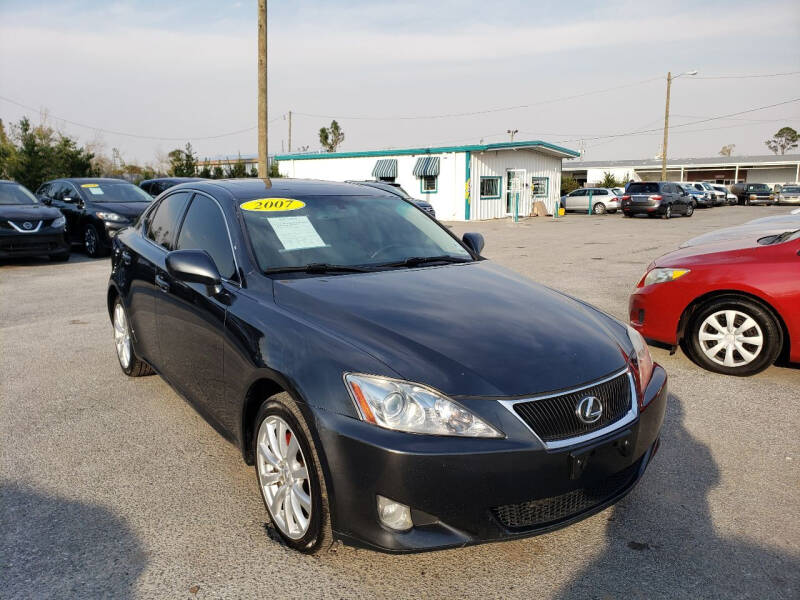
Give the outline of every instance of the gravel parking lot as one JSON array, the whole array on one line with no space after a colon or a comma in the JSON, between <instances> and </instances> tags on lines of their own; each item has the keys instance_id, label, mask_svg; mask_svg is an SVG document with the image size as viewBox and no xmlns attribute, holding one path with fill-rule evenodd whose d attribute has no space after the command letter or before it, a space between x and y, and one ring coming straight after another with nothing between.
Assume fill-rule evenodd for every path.
<instances>
[{"instance_id":1,"label":"gravel parking lot","mask_svg":"<svg viewBox=\"0 0 800 600\"><path fill-rule=\"evenodd\" d=\"M530 539L426 554L394 556L343 547L315 558L289 551L267 534L266 517L251 466L157 376L130 380L119 371L104 299L110 263L75 255L67 265L32 260L0 268L0 598L82 597L145 598L355 597L608 598L795 598L800 596L800 369L777 366L746 380L701 371L684 356L653 347L653 356L669 371L671 392L661 449L640 485L621 504L567 529ZM588 301L624 320L629 292L650 261L693 235L789 209L772 207L721 207L668 221L602 216L570 215L557 221L545 218L452 225L454 232L481 231L486 239L485 256L539 281Z\"/></svg>"}]
</instances>

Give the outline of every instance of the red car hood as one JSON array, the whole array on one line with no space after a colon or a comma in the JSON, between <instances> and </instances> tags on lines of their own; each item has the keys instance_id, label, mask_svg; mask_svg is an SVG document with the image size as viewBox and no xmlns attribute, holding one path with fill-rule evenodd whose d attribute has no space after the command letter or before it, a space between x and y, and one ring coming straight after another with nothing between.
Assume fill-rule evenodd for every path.
<instances>
[{"instance_id":1,"label":"red car hood","mask_svg":"<svg viewBox=\"0 0 800 600\"><path fill-rule=\"evenodd\" d=\"M747 236L705 244L685 247L666 254L656 259L652 266L659 267L676 267L699 262L707 262L714 259L708 255L753 250L766 246L758 244L758 240L766 236L763 232Z\"/></svg>"}]
</instances>

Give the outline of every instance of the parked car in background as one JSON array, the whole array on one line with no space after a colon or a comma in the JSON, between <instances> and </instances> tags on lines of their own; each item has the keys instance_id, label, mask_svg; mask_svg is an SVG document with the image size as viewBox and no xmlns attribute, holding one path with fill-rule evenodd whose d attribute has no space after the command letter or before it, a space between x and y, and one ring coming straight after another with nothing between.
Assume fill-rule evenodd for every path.
<instances>
[{"instance_id":1,"label":"parked car in background","mask_svg":"<svg viewBox=\"0 0 800 600\"><path fill-rule=\"evenodd\" d=\"M138 185L152 197L156 197L164 191L172 187L181 183L197 181L202 181L204 178L192 177L166 177L164 178L157 178L141 181Z\"/></svg>"},{"instance_id":2,"label":"parked car in background","mask_svg":"<svg viewBox=\"0 0 800 600\"><path fill-rule=\"evenodd\" d=\"M702 185L689 182L682 182L677 184L694 198L696 204L696 208L712 208L714 205L714 201L711 196L710 193L705 190Z\"/></svg>"},{"instance_id":3,"label":"parked car in background","mask_svg":"<svg viewBox=\"0 0 800 600\"><path fill-rule=\"evenodd\" d=\"M738 226L728 227L715 230L690 239L682 243L681 247L693 246L703 244L745 237L756 235L758 237L783 233L790 230L800 229L800 214L791 214L777 215L755 219Z\"/></svg>"},{"instance_id":4,"label":"parked car in background","mask_svg":"<svg viewBox=\"0 0 800 600\"><path fill-rule=\"evenodd\" d=\"M639 214L644 214L650 217L659 216L665 219L680 215L691 217L695 208L695 198L674 182L631 182L627 188L627 194L620 199L624 216L629 217Z\"/></svg>"},{"instance_id":5,"label":"parked car in background","mask_svg":"<svg viewBox=\"0 0 800 600\"><path fill-rule=\"evenodd\" d=\"M73 244L81 244L89 257L99 257L107 254L111 246L111 239L119 230L131 225L150 204L152 199L144 190L124 180L109 178L66 178L46 182L38 188L36 195L43 203L59 208L66 218L67 238Z\"/></svg>"},{"instance_id":6,"label":"parked car in background","mask_svg":"<svg viewBox=\"0 0 800 600\"><path fill-rule=\"evenodd\" d=\"M613 187L615 188L610 188L613 192L616 195L621 197L621 196L625 194L625 188L623 187Z\"/></svg>"},{"instance_id":7,"label":"parked car in background","mask_svg":"<svg viewBox=\"0 0 800 600\"><path fill-rule=\"evenodd\" d=\"M549 289L480 257L484 238L472 232L460 238L396 194L346 183L248 179L183 184L162 194L136 225L115 236L107 300L120 367L128 377L158 372L228 439L237 444L253 472L275 530L288 547L308 554L328 549L335 539L389 552L429 550L535 535L574 523L618 501L637 484L657 450L667 397L667 373L653 361L640 333L587 304Z\"/></svg>"},{"instance_id":8,"label":"parked car in background","mask_svg":"<svg viewBox=\"0 0 800 600\"><path fill-rule=\"evenodd\" d=\"M758 204L771 205L774 199L774 195L768 184L758 183L739 183L731 185L731 192L737 196L738 205L745 205Z\"/></svg>"},{"instance_id":9,"label":"parked car in background","mask_svg":"<svg viewBox=\"0 0 800 600\"><path fill-rule=\"evenodd\" d=\"M370 180L364 181L347 181L347 183L356 184L382 190L396 195L411 202L428 214L434 218L436 217L435 211L433 207L429 202L415 198L409 195L400 184L389 182Z\"/></svg>"},{"instance_id":10,"label":"parked car in background","mask_svg":"<svg viewBox=\"0 0 800 600\"><path fill-rule=\"evenodd\" d=\"M800 184L784 184L781 188L780 193L775 198L776 204L800 204Z\"/></svg>"},{"instance_id":11,"label":"parked car in background","mask_svg":"<svg viewBox=\"0 0 800 600\"><path fill-rule=\"evenodd\" d=\"M720 198L723 204L737 204L736 196L729 191L728 188L723 185L717 184L711 184L712 188L721 195Z\"/></svg>"},{"instance_id":12,"label":"parked car in background","mask_svg":"<svg viewBox=\"0 0 800 600\"><path fill-rule=\"evenodd\" d=\"M27 188L13 181L0 180L0 259L40 256L46 256L55 261L67 261L70 255L70 248L65 236L66 219L58 209L43 205Z\"/></svg>"},{"instance_id":13,"label":"parked car in background","mask_svg":"<svg viewBox=\"0 0 800 600\"><path fill-rule=\"evenodd\" d=\"M616 213L620 207L620 197L611 188L582 188L573 191L562 197L562 205L566 211L589 212L595 214Z\"/></svg>"},{"instance_id":14,"label":"parked car in background","mask_svg":"<svg viewBox=\"0 0 800 600\"><path fill-rule=\"evenodd\" d=\"M716 189L715 185L708 182L700 182L704 189L709 192L714 202L714 206L722 206L727 204L727 190L723 191Z\"/></svg>"},{"instance_id":15,"label":"parked car in background","mask_svg":"<svg viewBox=\"0 0 800 600\"><path fill-rule=\"evenodd\" d=\"M679 345L694 362L708 370L729 375L752 375L772 365L781 354L793 362L800 362L800 228L766 236L756 233L743 237L683 248L661 257L650 264L630 298L629 315L631 325L645 337L675 347Z\"/></svg>"}]
</instances>

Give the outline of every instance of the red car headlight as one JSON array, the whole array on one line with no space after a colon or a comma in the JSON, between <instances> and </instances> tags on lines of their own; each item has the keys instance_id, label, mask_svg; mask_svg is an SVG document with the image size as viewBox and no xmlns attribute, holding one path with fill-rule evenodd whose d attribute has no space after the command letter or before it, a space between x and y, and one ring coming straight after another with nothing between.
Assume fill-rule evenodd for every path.
<instances>
[{"instance_id":1,"label":"red car headlight","mask_svg":"<svg viewBox=\"0 0 800 600\"><path fill-rule=\"evenodd\" d=\"M628 325L627 328L628 336L633 346L633 352L629 359L632 365L636 381L640 407L646 406L645 397L645 391L650 381L653 372L654 364L646 342L640 333Z\"/></svg>"}]
</instances>

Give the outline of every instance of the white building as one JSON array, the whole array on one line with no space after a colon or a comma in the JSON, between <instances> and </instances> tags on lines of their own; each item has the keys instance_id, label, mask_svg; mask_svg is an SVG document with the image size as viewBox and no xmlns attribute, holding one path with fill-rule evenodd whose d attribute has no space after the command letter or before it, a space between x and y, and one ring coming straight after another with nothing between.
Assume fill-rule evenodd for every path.
<instances>
[{"instance_id":1,"label":"white building","mask_svg":"<svg viewBox=\"0 0 800 600\"><path fill-rule=\"evenodd\" d=\"M764 183L771 186L800 181L800 155L766 155L698 158L668 159L667 166L667 179L673 181L705 181L720 184L729 184L741 182L752 183ZM642 160L590 161L570 161L564 164L563 172L573 176L580 185L596 185L603 180L605 173L611 173L617 180L628 181L661 180L661 159L656 159Z\"/></svg>"},{"instance_id":2,"label":"white building","mask_svg":"<svg viewBox=\"0 0 800 600\"><path fill-rule=\"evenodd\" d=\"M480 145L354 152L290 154L276 156L281 175L286 177L337 181L378 179L398 183L411 195L431 202L440 220L477 220L513 216L515 208L520 216L530 214L533 202L542 200L550 213L559 200L562 159L580 156L578 152L540 141L521 141Z\"/></svg>"}]
</instances>

